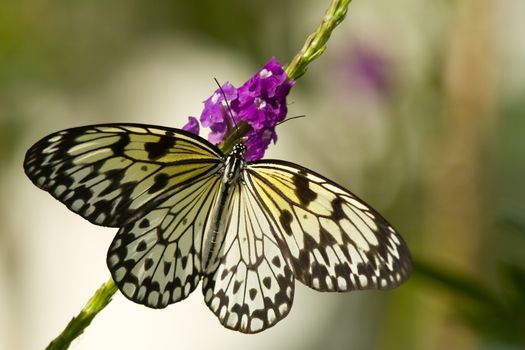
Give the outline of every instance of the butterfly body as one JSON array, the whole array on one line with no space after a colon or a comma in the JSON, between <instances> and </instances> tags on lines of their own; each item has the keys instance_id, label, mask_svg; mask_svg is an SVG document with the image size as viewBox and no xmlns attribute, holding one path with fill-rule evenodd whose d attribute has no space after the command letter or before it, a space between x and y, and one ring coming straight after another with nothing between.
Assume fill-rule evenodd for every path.
<instances>
[{"instance_id":1,"label":"butterfly body","mask_svg":"<svg viewBox=\"0 0 525 350\"><path fill-rule=\"evenodd\" d=\"M213 215L210 221L211 227L204 232L205 238L203 248L203 271L207 270L212 259L214 251L219 244L223 241L226 231L224 227L224 223L226 212L227 201L231 194L231 190L238 182L242 180L242 172L246 166L246 162L244 159L244 153L246 150L244 143L240 142L234 146L232 150L224 159L224 168L219 172L220 180L220 187L217 198L212 211Z\"/></svg>"},{"instance_id":2,"label":"butterfly body","mask_svg":"<svg viewBox=\"0 0 525 350\"><path fill-rule=\"evenodd\" d=\"M204 139L182 130L138 124L109 124L73 128L49 135L28 150L24 164L25 172L37 186L47 191L73 211L95 224L119 228L107 254L107 264L115 282L123 294L132 301L154 308L162 308L186 298L197 286L201 280L205 302L225 327L247 333L256 333L274 325L288 314L292 305L296 280L318 291L337 292L364 289L385 289L397 286L407 279L411 269L411 258L403 239L383 217L351 192L318 174L293 163L277 160L244 161L245 146L241 141L227 155Z\"/></svg>"}]
</instances>

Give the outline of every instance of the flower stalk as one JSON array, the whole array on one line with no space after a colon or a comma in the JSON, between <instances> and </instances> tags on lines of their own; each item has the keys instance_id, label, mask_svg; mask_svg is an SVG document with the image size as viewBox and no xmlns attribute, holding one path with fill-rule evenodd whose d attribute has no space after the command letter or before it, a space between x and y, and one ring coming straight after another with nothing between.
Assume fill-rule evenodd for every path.
<instances>
[{"instance_id":1,"label":"flower stalk","mask_svg":"<svg viewBox=\"0 0 525 350\"><path fill-rule=\"evenodd\" d=\"M240 139L251 131L251 128L249 124L243 121L242 121L232 130L234 131L230 134L219 144L219 148L226 154L230 152L238 141Z\"/></svg>"},{"instance_id":2,"label":"flower stalk","mask_svg":"<svg viewBox=\"0 0 525 350\"><path fill-rule=\"evenodd\" d=\"M62 333L49 344L46 350L58 350L67 349L73 340L82 334L85 328L87 328L96 315L110 302L112 297L117 290L117 287L112 279L110 277L109 281L102 285L91 298L77 316L74 317L68 324Z\"/></svg>"},{"instance_id":3,"label":"flower stalk","mask_svg":"<svg viewBox=\"0 0 525 350\"><path fill-rule=\"evenodd\" d=\"M308 65L314 60L324 53L326 49L326 44L330 37L332 32L345 18L349 4L353 0L332 0L330 5L325 14L322 21L316 30L311 34L309 36L301 49L295 56L285 70L286 73L289 79L296 80L302 76L306 71Z\"/></svg>"},{"instance_id":4,"label":"flower stalk","mask_svg":"<svg viewBox=\"0 0 525 350\"><path fill-rule=\"evenodd\" d=\"M286 76L290 82L290 86L305 73L308 65L322 54L326 49L326 44L329 39L331 34L335 27L343 21L346 15L348 5L353 0L332 0L330 5L324 16L322 21L318 28L307 39L301 50L297 53L285 70ZM118 289L114 281L111 279L101 286L80 312L80 313L71 320L61 334L48 345L47 350L60 350L67 349L73 340L80 336L89 325L96 315L108 305L113 295ZM252 130L248 123L241 121L237 126L235 132L223 139L219 146L226 153L230 150L238 139ZM262 147L259 145L254 145L254 147Z\"/></svg>"}]
</instances>

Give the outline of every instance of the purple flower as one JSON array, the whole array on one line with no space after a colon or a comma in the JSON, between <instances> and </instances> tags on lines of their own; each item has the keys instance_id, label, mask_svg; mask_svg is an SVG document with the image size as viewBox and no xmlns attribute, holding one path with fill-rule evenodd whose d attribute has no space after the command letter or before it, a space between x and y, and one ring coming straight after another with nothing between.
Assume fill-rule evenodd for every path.
<instances>
[{"instance_id":1,"label":"purple flower","mask_svg":"<svg viewBox=\"0 0 525 350\"><path fill-rule=\"evenodd\" d=\"M278 137L275 131L276 125L285 119L287 111L286 98L294 82L287 79L286 74L278 61L273 56L264 67L240 87L236 88L228 82L222 86L222 91L218 88L209 99L204 101L204 109L201 114L200 121L203 127L209 127L211 131L208 137L209 141L216 144L222 142L234 131L236 126L242 122L247 123L250 127L250 131L243 135L247 149L245 156L246 160L256 160L262 158L266 149L273 140L274 144ZM231 110L230 112L224 99L225 95ZM186 126L194 121L190 120Z\"/></svg>"},{"instance_id":2,"label":"purple flower","mask_svg":"<svg viewBox=\"0 0 525 350\"><path fill-rule=\"evenodd\" d=\"M238 97L237 90L234 86L227 82L221 87L222 91L218 88L208 99L204 101L204 109L201 114L200 120L203 127L208 127L212 130L208 136L209 141L216 144L224 140L229 127L233 124L228 107L224 99L223 92L227 99L227 102L232 109L232 113L234 113L232 106L232 104Z\"/></svg>"},{"instance_id":3,"label":"purple flower","mask_svg":"<svg viewBox=\"0 0 525 350\"><path fill-rule=\"evenodd\" d=\"M198 120L194 117L193 116L189 116L188 118L188 122L182 127L182 129L190 132L197 135L199 134L199 129L200 129Z\"/></svg>"}]
</instances>

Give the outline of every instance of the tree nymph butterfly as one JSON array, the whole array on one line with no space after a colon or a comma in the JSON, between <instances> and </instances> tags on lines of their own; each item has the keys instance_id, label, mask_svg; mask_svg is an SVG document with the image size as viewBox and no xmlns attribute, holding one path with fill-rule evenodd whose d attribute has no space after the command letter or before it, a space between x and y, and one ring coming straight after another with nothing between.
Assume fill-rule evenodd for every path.
<instances>
[{"instance_id":1,"label":"tree nymph butterfly","mask_svg":"<svg viewBox=\"0 0 525 350\"><path fill-rule=\"evenodd\" d=\"M48 192L77 214L97 225L120 228L107 253L107 265L118 288L130 300L154 308L162 308L186 298L201 281L205 302L225 327L247 333L256 333L274 325L288 314L293 303L295 279L318 291L337 292L365 289L387 289L397 286L407 279L411 270L411 258L404 240L387 221L371 207L349 191L315 172L289 162L278 160L245 161L246 145L240 140L227 155L207 140L183 130L139 124L108 124L73 128L49 135L30 148L25 157L24 170L36 186Z\"/></svg>"}]
</instances>

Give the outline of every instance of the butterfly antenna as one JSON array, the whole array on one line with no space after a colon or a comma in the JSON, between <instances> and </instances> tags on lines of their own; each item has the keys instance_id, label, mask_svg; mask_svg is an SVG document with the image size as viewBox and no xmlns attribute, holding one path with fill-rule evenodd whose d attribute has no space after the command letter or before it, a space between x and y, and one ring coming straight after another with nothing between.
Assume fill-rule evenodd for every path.
<instances>
[{"instance_id":1,"label":"butterfly antenna","mask_svg":"<svg viewBox=\"0 0 525 350\"><path fill-rule=\"evenodd\" d=\"M296 116L288 118L280 122L276 123L276 126L280 125L284 123L292 120L302 118L307 116L305 115L298 115L300 116Z\"/></svg>"},{"instance_id":2,"label":"butterfly antenna","mask_svg":"<svg viewBox=\"0 0 525 350\"><path fill-rule=\"evenodd\" d=\"M237 130L237 124L234 119L232 110L228 101L225 93L220 84L216 78L213 78L222 94L227 107L231 123Z\"/></svg>"}]
</instances>

